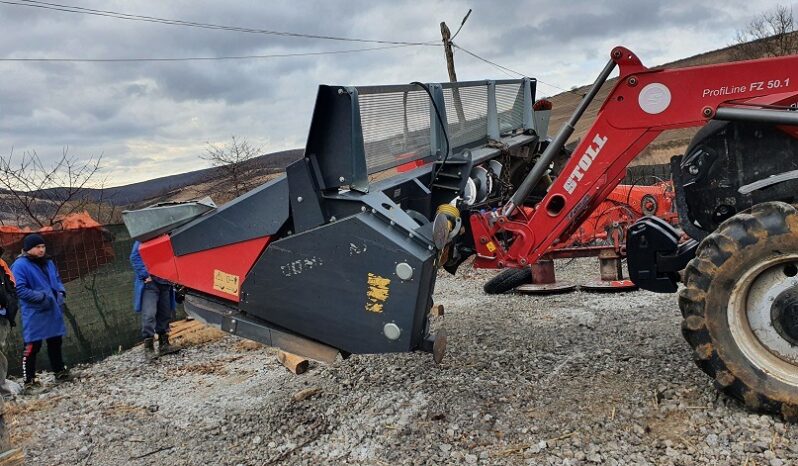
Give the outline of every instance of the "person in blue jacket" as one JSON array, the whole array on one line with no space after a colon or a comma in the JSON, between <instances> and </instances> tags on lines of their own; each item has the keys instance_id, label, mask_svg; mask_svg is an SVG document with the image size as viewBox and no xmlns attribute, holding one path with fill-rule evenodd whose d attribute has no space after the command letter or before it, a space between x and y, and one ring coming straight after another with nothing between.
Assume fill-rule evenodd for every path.
<instances>
[{"instance_id":1,"label":"person in blue jacket","mask_svg":"<svg viewBox=\"0 0 798 466\"><path fill-rule=\"evenodd\" d=\"M151 360L158 356L176 352L178 348L170 344L168 336L170 322L176 308L176 301L174 289L171 283L158 277L150 275L139 253L140 241L135 241L130 256L130 261L133 268L135 277L134 286L134 311L141 313L141 326L144 342L145 360ZM158 334L159 346L157 356L154 349L154 335Z\"/></svg>"},{"instance_id":2,"label":"person in blue jacket","mask_svg":"<svg viewBox=\"0 0 798 466\"><path fill-rule=\"evenodd\" d=\"M51 367L58 381L70 380L71 376L64 364L62 353L62 340L66 333L66 329L63 317L63 309L66 293L57 268L51 258L46 255L46 247L44 239L41 235L34 233L26 236L23 240L22 254L15 260L11 267L16 283L16 291L21 315L24 345L23 362L24 388L34 388L40 385L36 379L36 357L45 341Z\"/></svg>"}]
</instances>

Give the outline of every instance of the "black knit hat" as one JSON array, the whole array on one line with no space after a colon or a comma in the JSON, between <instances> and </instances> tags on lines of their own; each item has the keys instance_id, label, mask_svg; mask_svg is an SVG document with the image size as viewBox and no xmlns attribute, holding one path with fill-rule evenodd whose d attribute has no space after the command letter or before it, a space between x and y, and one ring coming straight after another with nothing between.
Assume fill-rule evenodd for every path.
<instances>
[{"instance_id":1,"label":"black knit hat","mask_svg":"<svg viewBox=\"0 0 798 466\"><path fill-rule=\"evenodd\" d=\"M40 235L36 233L33 233L26 236L23 241L23 251L27 252L31 249L39 245L45 244L44 238Z\"/></svg>"}]
</instances>

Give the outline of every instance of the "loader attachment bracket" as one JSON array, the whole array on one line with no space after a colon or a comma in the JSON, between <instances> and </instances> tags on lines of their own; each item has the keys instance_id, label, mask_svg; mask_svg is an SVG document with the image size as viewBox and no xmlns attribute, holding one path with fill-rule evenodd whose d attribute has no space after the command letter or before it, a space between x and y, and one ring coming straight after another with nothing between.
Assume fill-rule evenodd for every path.
<instances>
[{"instance_id":1,"label":"loader attachment bracket","mask_svg":"<svg viewBox=\"0 0 798 466\"><path fill-rule=\"evenodd\" d=\"M694 256L698 242L694 240L689 240L680 244L680 235L677 230L665 221L657 217L644 217L636 222L628 231L626 247L628 265L630 277L635 284L641 288L654 292L671 293L676 291L679 278L678 272L683 269Z\"/></svg>"}]
</instances>

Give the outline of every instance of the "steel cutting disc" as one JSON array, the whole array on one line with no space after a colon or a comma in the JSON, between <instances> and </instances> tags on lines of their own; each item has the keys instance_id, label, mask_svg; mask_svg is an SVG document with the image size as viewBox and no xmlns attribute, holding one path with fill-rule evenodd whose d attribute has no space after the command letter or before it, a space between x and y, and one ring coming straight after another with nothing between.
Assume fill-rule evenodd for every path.
<instances>
[{"instance_id":1,"label":"steel cutting disc","mask_svg":"<svg viewBox=\"0 0 798 466\"><path fill-rule=\"evenodd\" d=\"M478 166L472 169L470 177L475 180L475 184L477 188L476 201L478 203L483 202L489 195L492 188L492 181L487 170L484 167Z\"/></svg>"},{"instance_id":2,"label":"steel cutting disc","mask_svg":"<svg viewBox=\"0 0 798 466\"><path fill-rule=\"evenodd\" d=\"M616 292L633 291L637 289L637 286L630 280L619 280L605 281L597 280L580 285L581 289L586 291L609 292Z\"/></svg>"},{"instance_id":3,"label":"steel cutting disc","mask_svg":"<svg viewBox=\"0 0 798 466\"><path fill-rule=\"evenodd\" d=\"M500 177L502 172L503 166L500 162L494 159L489 161L488 164L496 177Z\"/></svg>"},{"instance_id":4,"label":"steel cutting disc","mask_svg":"<svg viewBox=\"0 0 798 466\"><path fill-rule=\"evenodd\" d=\"M463 192L462 199L463 203L470 206L474 204L476 200L477 194L477 189L476 185L472 179L468 178L465 186Z\"/></svg>"},{"instance_id":5,"label":"steel cutting disc","mask_svg":"<svg viewBox=\"0 0 798 466\"><path fill-rule=\"evenodd\" d=\"M521 285L515 288L515 291L527 294L553 294L570 292L576 290L576 284L571 282L559 281L549 284L529 284Z\"/></svg>"}]
</instances>

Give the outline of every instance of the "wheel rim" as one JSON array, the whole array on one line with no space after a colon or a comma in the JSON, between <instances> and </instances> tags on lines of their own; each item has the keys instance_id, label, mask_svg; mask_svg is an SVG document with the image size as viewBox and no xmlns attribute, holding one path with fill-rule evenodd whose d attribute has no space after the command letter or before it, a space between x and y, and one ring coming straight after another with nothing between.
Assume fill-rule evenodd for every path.
<instances>
[{"instance_id":1,"label":"wheel rim","mask_svg":"<svg viewBox=\"0 0 798 466\"><path fill-rule=\"evenodd\" d=\"M798 254L789 254L768 257L762 260L743 274L731 291L728 308L728 323L733 338L745 357L754 365L767 374L787 384L798 387L798 314Z\"/></svg>"}]
</instances>

